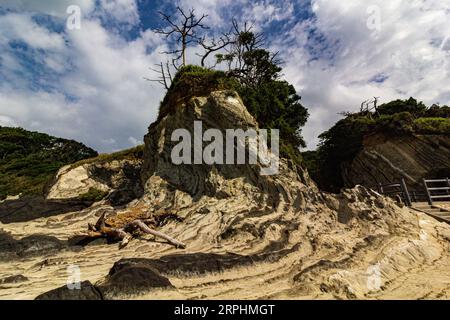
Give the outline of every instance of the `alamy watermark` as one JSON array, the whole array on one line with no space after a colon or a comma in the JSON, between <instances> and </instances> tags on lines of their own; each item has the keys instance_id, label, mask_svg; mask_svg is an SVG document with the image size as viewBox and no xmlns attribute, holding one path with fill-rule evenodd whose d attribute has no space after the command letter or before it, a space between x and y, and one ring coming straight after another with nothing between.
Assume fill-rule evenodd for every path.
<instances>
[{"instance_id":1,"label":"alamy watermark","mask_svg":"<svg viewBox=\"0 0 450 320\"><path fill-rule=\"evenodd\" d=\"M220 129L209 129L203 132L203 126L201 121L194 121L194 136L192 137L191 132L186 129L178 129L174 130L171 136L171 142L180 142L173 147L171 154L172 163L176 165L189 164L224 165L222 164L233 165L250 164L252 165L261 164L261 175L273 175L278 174L279 168L279 129L270 129L270 151L268 145L269 130L265 129L254 130L250 128L245 131L242 129L225 129L225 139ZM203 148L205 142L210 144Z\"/></svg>"},{"instance_id":2,"label":"alamy watermark","mask_svg":"<svg viewBox=\"0 0 450 320\"><path fill-rule=\"evenodd\" d=\"M369 16L366 23L367 28L373 32L373 36L376 38L381 30L381 9L379 6L375 5L371 5L367 7L367 13Z\"/></svg>"},{"instance_id":3,"label":"alamy watermark","mask_svg":"<svg viewBox=\"0 0 450 320\"><path fill-rule=\"evenodd\" d=\"M366 281L367 288L371 291L379 291L381 288L382 283L381 274L380 263L376 264L368 267L367 272L366 270L367 279L367 283Z\"/></svg>"},{"instance_id":4,"label":"alamy watermark","mask_svg":"<svg viewBox=\"0 0 450 320\"><path fill-rule=\"evenodd\" d=\"M66 12L68 15L68 17L66 21L66 28L69 30L80 30L81 28L81 8L77 5L72 5L67 8Z\"/></svg>"},{"instance_id":5,"label":"alamy watermark","mask_svg":"<svg viewBox=\"0 0 450 320\"><path fill-rule=\"evenodd\" d=\"M66 282L68 290L81 290L81 271L78 265L69 265L67 268L67 282Z\"/></svg>"}]
</instances>

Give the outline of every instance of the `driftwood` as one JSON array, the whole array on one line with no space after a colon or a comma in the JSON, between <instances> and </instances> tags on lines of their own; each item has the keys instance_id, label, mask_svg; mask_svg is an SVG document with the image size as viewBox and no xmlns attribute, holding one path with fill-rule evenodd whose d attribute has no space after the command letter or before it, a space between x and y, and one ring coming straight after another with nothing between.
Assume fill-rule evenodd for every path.
<instances>
[{"instance_id":1,"label":"driftwood","mask_svg":"<svg viewBox=\"0 0 450 320\"><path fill-rule=\"evenodd\" d=\"M101 238L106 237L113 240L120 240L121 242L119 246L120 249L124 248L129 242L137 231L152 235L163 239L178 248L186 248L185 244L161 232L152 229L142 220L135 220L128 223L121 228L116 228L107 226L105 216L106 218L106 213L103 213L96 223L95 225L91 224L88 224L88 231L87 236L93 239Z\"/></svg>"}]
</instances>

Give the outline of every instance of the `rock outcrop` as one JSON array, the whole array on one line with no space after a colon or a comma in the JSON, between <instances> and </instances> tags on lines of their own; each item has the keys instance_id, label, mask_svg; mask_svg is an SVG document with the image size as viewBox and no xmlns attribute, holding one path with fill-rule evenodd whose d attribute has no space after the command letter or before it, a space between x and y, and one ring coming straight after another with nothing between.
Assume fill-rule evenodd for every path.
<instances>
[{"instance_id":1,"label":"rock outcrop","mask_svg":"<svg viewBox=\"0 0 450 320\"><path fill-rule=\"evenodd\" d=\"M45 233L64 240L85 229L88 223L95 223L104 212L108 219L117 222L174 214L178 217L161 226L159 230L187 244L186 250L177 249L167 243L146 237L132 241L121 251L115 245L101 244L87 247L76 253L56 251L50 256L0 262L0 270L8 275L20 273L29 278L25 291L20 285L0 291L0 298L21 294L25 298L46 297L53 299L75 298L106 299L134 298L211 299L258 299L335 298L339 299L384 298L450 298L449 248L450 228L420 213L399 206L391 200L361 186L333 195L320 192L304 170L288 160L280 158L278 175L261 176L262 164L227 165L223 164L174 164L170 155L176 142L171 139L174 130L182 128L193 134L195 121L202 121L204 130L214 128L219 130L257 128L257 124L235 92L220 90L168 100L171 104L156 123L151 125L145 139L144 161L141 172L143 195L119 209L107 201L99 202L84 210L26 222L9 224L4 227L15 238L23 238L24 233ZM62 287L67 281L67 268L71 264L79 267L83 290L75 295Z\"/></svg>"},{"instance_id":2,"label":"rock outcrop","mask_svg":"<svg viewBox=\"0 0 450 320\"><path fill-rule=\"evenodd\" d=\"M10 260L26 258L34 256L40 256L62 251L66 249L69 249L66 241L61 240L53 236L42 235L36 234L25 237L19 240L14 239L11 234L7 233L0 229L0 261L10 261ZM70 248L75 250L75 247Z\"/></svg>"},{"instance_id":3,"label":"rock outcrop","mask_svg":"<svg viewBox=\"0 0 450 320\"><path fill-rule=\"evenodd\" d=\"M98 289L88 281L85 281L79 284L79 288L73 287L75 288L68 288L66 285L61 287L42 294L37 297L36 296L36 300L102 300L102 296Z\"/></svg>"},{"instance_id":4,"label":"rock outcrop","mask_svg":"<svg viewBox=\"0 0 450 320\"><path fill-rule=\"evenodd\" d=\"M5 224L17 222L23 222L30 221L35 219L49 217L75 211L79 211L89 207L92 205L92 201L82 201L74 199L48 200L42 197L29 196L19 198L0 202L0 222Z\"/></svg>"},{"instance_id":5,"label":"rock outcrop","mask_svg":"<svg viewBox=\"0 0 450 320\"><path fill-rule=\"evenodd\" d=\"M94 159L86 163L65 166L59 170L52 185L49 189L47 196L48 200L77 199L93 189L108 193L108 199L112 201L114 205L122 205L128 203L142 195L142 188L140 178L142 160L140 159L97 160Z\"/></svg>"},{"instance_id":6,"label":"rock outcrop","mask_svg":"<svg viewBox=\"0 0 450 320\"><path fill-rule=\"evenodd\" d=\"M317 197L318 190L305 171L291 162L283 159L280 162L279 174L271 176L262 176L260 172L262 168L260 164L244 164L240 165L218 164L209 165L203 164L191 164L173 165L171 158L171 151L177 143L170 140L175 129L185 129L194 138L194 121L202 121L203 131L213 128L220 130L225 137L225 129L241 129L246 130L250 128L258 129L257 123L248 112L237 94L232 91L214 91L207 96L193 97L177 106L174 110L159 121L150 126L149 131L145 138L144 163L142 173L145 191L142 200L151 207L156 209L173 210L183 217L189 214L184 212L183 207L191 211L193 205L198 212L210 212L215 210L224 211L240 211L244 210L255 214L259 211L275 210L289 204L295 205L297 209L306 206L306 199Z\"/></svg>"},{"instance_id":7,"label":"rock outcrop","mask_svg":"<svg viewBox=\"0 0 450 320\"><path fill-rule=\"evenodd\" d=\"M391 136L388 137L381 134L376 134L366 137L364 140L363 147L350 164L343 165L342 172L343 179L346 186L363 185L367 187L375 187L380 183L385 184L399 181L403 177L408 185L414 188L422 188L422 179L444 178L450 176L450 137L443 135L412 135L395 137Z\"/></svg>"}]
</instances>

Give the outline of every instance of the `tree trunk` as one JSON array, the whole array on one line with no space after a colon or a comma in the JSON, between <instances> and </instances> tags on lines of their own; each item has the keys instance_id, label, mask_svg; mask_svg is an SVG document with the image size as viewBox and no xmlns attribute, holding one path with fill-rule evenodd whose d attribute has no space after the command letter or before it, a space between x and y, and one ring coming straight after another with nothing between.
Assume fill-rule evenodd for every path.
<instances>
[{"instance_id":1,"label":"tree trunk","mask_svg":"<svg viewBox=\"0 0 450 320\"><path fill-rule=\"evenodd\" d=\"M187 42L186 36L183 36L182 43L182 63L183 61L182 65L183 67L186 66L186 51L187 47L186 40Z\"/></svg>"}]
</instances>

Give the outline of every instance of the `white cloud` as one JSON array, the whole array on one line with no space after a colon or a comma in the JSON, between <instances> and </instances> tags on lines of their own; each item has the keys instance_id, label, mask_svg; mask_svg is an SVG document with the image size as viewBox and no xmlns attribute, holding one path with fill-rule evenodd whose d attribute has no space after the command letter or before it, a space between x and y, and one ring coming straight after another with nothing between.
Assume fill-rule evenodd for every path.
<instances>
[{"instance_id":1,"label":"white cloud","mask_svg":"<svg viewBox=\"0 0 450 320\"><path fill-rule=\"evenodd\" d=\"M232 5L234 6L238 5L244 1L241 0L177 0L177 4L184 10L188 10L194 8L198 16L200 16L203 14L208 15L208 23L216 27L221 26L228 22L224 18L223 12L227 11Z\"/></svg>"},{"instance_id":2,"label":"white cloud","mask_svg":"<svg viewBox=\"0 0 450 320\"><path fill-rule=\"evenodd\" d=\"M274 21L280 21L289 19L294 17L294 5L292 1L287 0L277 1L264 0L262 1L256 2L251 6L247 7L243 15L243 19L254 22L258 29L268 25Z\"/></svg>"},{"instance_id":3,"label":"white cloud","mask_svg":"<svg viewBox=\"0 0 450 320\"><path fill-rule=\"evenodd\" d=\"M79 6L84 14L91 12L95 6L95 0L31 0L2 0L1 6L12 9L21 11L38 12L55 16L61 17L65 17L67 14L67 8L72 5Z\"/></svg>"},{"instance_id":4,"label":"white cloud","mask_svg":"<svg viewBox=\"0 0 450 320\"><path fill-rule=\"evenodd\" d=\"M136 40L127 42L118 34L107 31L95 17L83 21L83 27L79 30L68 31L62 34L55 34L31 21L28 15L15 13L0 17L2 23L21 27L22 30L33 29L36 34L33 40L17 32L4 32L0 33L8 40L20 39L31 46L45 49L44 61L51 70L61 73L55 90L35 89L28 89L25 84L0 82L0 115L2 124L12 124L62 137L79 140L101 151L107 152L128 147L131 142L128 137L141 137L146 133L148 125L156 118L160 100L163 94L163 89L142 79L150 74L148 68L160 60L159 52L165 49L160 44L160 40L149 31L139 35ZM7 69L2 56L1 72L11 74L23 67L9 54L10 59ZM52 49L58 49L58 56L48 55ZM61 42L57 39L64 39L68 43Z\"/></svg>"},{"instance_id":5,"label":"white cloud","mask_svg":"<svg viewBox=\"0 0 450 320\"><path fill-rule=\"evenodd\" d=\"M138 8L136 0L100 0L100 7L104 13L113 18L120 23L125 23L131 25L135 25L139 23L139 17Z\"/></svg>"},{"instance_id":6,"label":"white cloud","mask_svg":"<svg viewBox=\"0 0 450 320\"><path fill-rule=\"evenodd\" d=\"M26 42L30 47L34 48L50 50L60 50L64 48L64 40L62 36L58 34L41 27L31 20L31 16L27 14L10 13L0 16L0 45L5 45L7 41L12 39Z\"/></svg>"},{"instance_id":7,"label":"white cloud","mask_svg":"<svg viewBox=\"0 0 450 320\"><path fill-rule=\"evenodd\" d=\"M445 104L450 102L450 39L447 43L443 40L450 35L450 10L448 2L439 0L391 1L374 0L369 3L355 0L312 0L312 9L315 16L306 20L298 18L298 6L306 6L304 1L178 0L177 4L209 15L208 22L213 28L229 28L231 16L240 20L253 19L259 29L269 33L273 49L280 52L285 62L284 75L296 88L303 97L303 104L309 108L311 116L304 130L304 135L311 149L318 143L317 136L328 128L339 118L338 112L357 110L362 101L375 96L380 96L382 102L413 96L430 104L437 102ZM1 52L0 71L9 81L0 81L0 125L19 125L28 128L82 141L102 151L111 151L135 145L146 132L148 124L156 118L157 110L163 91L161 87L142 80L151 73L148 69L163 58L158 53L164 50L161 37L149 31L142 33L134 41L127 41L117 33L107 29L99 21L111 16L116 23L135 26L139 21L135 0L101 0L102 7L94 9L91 1L7 1L1 3L30 11L37 10L63 17L68 4L79 3L84 11L82 29L58 34L36 24L28 13L9 13L0 17L0 46ZM59 75L55 89L28 89L26 74L34 71L26 69L7 47L10 40L19 40L45 52L35 58ZM367 27L369 5L379 6L381 26L377 33ZM199 61L193 48L188 51L189 61ZM370 81L377 78L385 78L383 82ZM275 30L270 22L277 22Z\"/></svg>"},{"instance_id":8,"label":"white cloud","mask_svg":"<svg viewBox=\"0 0 450 320\"><path fill-rule=\"evenodd\" d=\"M3 115L0 114L0 126L6 126L13 127L17 126L16 122L11 118L7 116Z\"/></svg>"},{"instance_id":9,"label":"white cloud","mask_svg":"<svg viewBox=\"0 0 450 320\"><path fill-rule=\"evenodd\" d=\"M134 137L131 137L131 135L128 139L128 140L132 146L137 146L143 143L142 139L138 139Z\"/></svg>"},{"instance_id":10,"label":"white cloud","mask_svg":"<svg viewBox=\"0 0 450 320\"><path fill-rule=\"evenodd\" d=\"M316 17L308 21L299 23L292 31L290 36L295 44L287 48L280 43L286 62L285 71L287 79L294 83L303 97L305 105L310 108L311 117L303 132L311 148L318 142L317 135L329 128L340 116L336 114L343 111L356 111L362 101L378 95L383 103L398 98L415 97L429 104L437 102L450 103L450 51L441 49L440 44L450 32L448 4L445 11L441 1L388 1L374 0L369 4L379 6L381 15L381 28L376 34L367 28L366 23L369 16L367 12L368 3L360 1L347 1L313 0L313 6ZM312 28L325 37L315 42L307 39L306 36ZM381 84L370 80L381 74L388 78ZM312 61L314 49L318 49L323 54ZM327 51L324 43L329 46L331 55L323 55Z\"/></svg>"}]
</instances>

